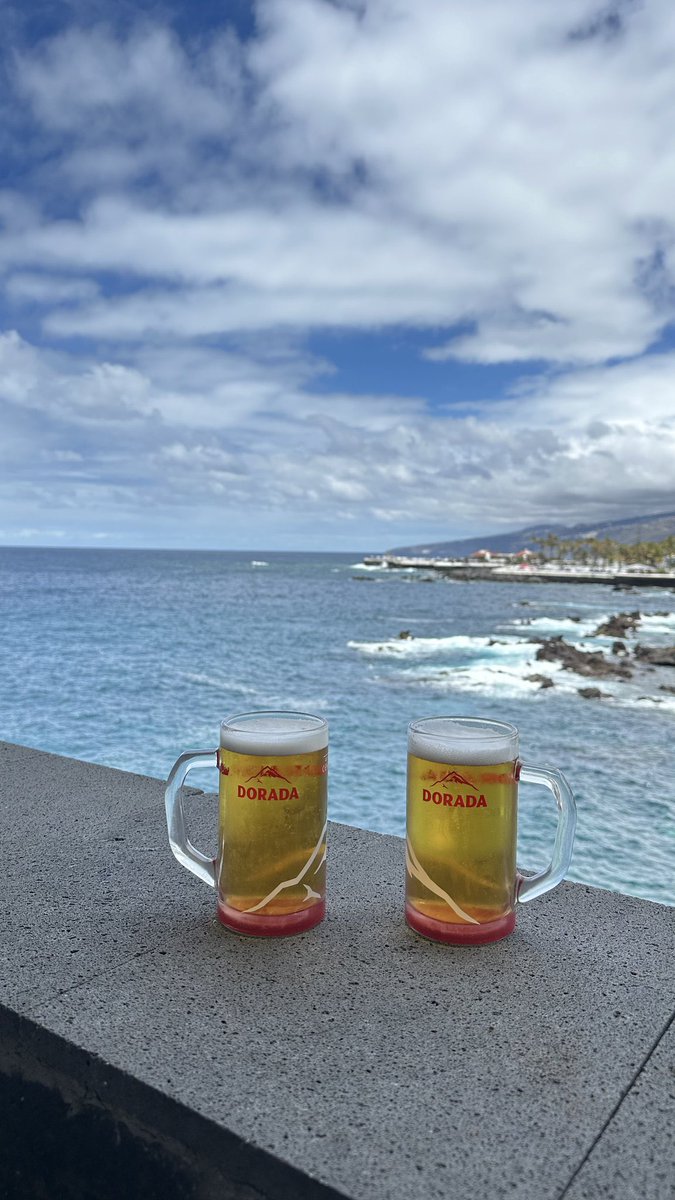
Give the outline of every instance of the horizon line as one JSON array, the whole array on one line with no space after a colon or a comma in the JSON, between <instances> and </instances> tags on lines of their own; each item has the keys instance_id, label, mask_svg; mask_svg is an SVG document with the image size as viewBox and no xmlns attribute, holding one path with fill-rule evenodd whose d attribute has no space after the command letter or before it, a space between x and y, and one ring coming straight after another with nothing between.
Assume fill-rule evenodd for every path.
<instances>
[{"instance_id":1,"label":"horizon line","mask_svg":"<svg viewBox=\"0 0 675 1200\"><path fill-rule=\"evenodd\" d=\"M379 550L366 551L357 549L333 550L313 550L289 548L284 549L191 547L175 546L136 546L91 544L87 545L29 543L0 543L0 550L9 549L34 550L39 549L71 551L72 550L120 551L147 553L179 552L184 553L214 553L263 554L305 554L309 555L324 554L346 555L357 554L376 554L388 552Z\"/></svg>"}]
</instances>

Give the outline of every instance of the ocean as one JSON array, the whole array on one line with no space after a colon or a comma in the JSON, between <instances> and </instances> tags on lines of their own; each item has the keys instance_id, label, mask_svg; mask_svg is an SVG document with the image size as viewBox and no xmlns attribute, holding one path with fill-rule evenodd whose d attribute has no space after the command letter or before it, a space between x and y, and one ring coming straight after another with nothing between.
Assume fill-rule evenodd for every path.
<instances>
[{"instance_id":1,"label":"ocean","mask_svg":"<svg viewBox=\"0 0 675 1200\"><path fill-rule=\"evenodd\" d=\"M640 609L640 626L626 644L675 644L675 596L665 589L618 593L604 586L452 581L420 572L363 568L359 555L270 553L0 548L0 604L3 651L0 663L0 738L142 774L165 777L180 751L216 747L220 720L229 714L262 708L291 708L325 715L330 729L329 805L333 820L400 835L405 827L406 727L411 719L427 715L473 715L508 721L519 726L523 760L562 767L576 794L580 820L570 878L675 905L675 695L673 669L655 668L630 681L580 679L552 663L535 662L537 639L559 635L585 649L609 649L613 639L589 636L612 613ZM518 859L522 868L538 868L547 861L555 824L555 808L545 789L522 786ZM583 698L577 689L596 683L606 695L600 700ZM555 686L543 689L526 675L550 674ZM216 780L193 775L196 785L214 789Z\"/></svg>"}]
</instances>

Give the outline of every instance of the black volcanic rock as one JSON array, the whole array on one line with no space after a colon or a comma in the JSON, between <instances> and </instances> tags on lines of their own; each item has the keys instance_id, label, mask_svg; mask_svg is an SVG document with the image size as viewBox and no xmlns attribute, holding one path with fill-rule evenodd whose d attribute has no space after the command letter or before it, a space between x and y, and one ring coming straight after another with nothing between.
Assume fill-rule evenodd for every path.
<instances>
[{"instance_id":1,"label":"black volcanic rock","mask_svg":"<svg viewBox=\"0 0 675 1200\"><path fill-rule=\"evenodd\" d=\"M624 642L620 640L617 640L613 642L611 649L611 654L614 656L626 656L629 652Z\"/></svg>"},{"instance_id":2,"label":"black volcanic rock","mask_svg":"<svg viewBox=\"0 0 675 1200\"><path fill-rule=\"evenodd\" d=\"M600 699L609 695L608 693L602 692L600 688L591 686L587 687L584 687L577 689L579 695L587 699Z\"/></svg>"},{"instance_id":3,"label":"black volcanic rock","mask_svg":"<svg viewBox=\"0 0 675 1200\"><path fill-rule=\"evenodd\" d=\"M582 651L568 643L559 635L546 640L540 647L535 656L537 661L549 661L560 662L563 668L583 676L594 677L611 677L627 679L633 674L624 662L610 662L601 651L589 652Z\"/></svg>"},{"instance_id":4,"label":"black volcanic rock","mask_svg":"<svg viewBox=\"0 0 675 1200\"><path fill-rule=\"evenodd\" d=\"M658 647L646 647L639 644L634 649L635 658L656 666L675 666L675 645Z\"/></svg>"},{"instance_id":5,"label":"black volcanic rock","mask_svg":"<svg viewBox=\"0 0 675 1200\"><path fill-rule=\"evenodd\" d=\"M553 688L554 684L554 680L549 676L541 674L534 674L524 677L527 681L539 683L541 689Z\"/></svg>"},{"instance_id":6,"label":"black volcanic rock","mask_svg":"<svg viewBox=\"0 0 675 1200\"><path fill-rule=\"evenodd\" d=\"M593 636L608 636L620 639L626 638L627 634L635 632L641 620L641 614L638 610L628 613L620 613L610 617L608 621L598 626L594 632Z\"/></svg>"}]
</instances>

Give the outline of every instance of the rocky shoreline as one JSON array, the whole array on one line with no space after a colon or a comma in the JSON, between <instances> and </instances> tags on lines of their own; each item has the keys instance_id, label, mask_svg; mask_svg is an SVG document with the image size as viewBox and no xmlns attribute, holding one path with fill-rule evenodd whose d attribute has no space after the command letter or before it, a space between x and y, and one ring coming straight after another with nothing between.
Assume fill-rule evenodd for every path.
<instances>
[{"instance_id":1,"label":"rocky shoreline","mask_svg":"<svg viewBox=\"0 0 675 1200\"><path fill-rule=\"evenodd\" d=\"M646 645L639 639L644 617L672 618L672 609L646 613L635 610L616 613L590 631L580 632L580 642L585 644L591 639L612 639L609 647L588 649L584 645L574 644L561 635L547 637L533 636L526 639L533 647L533 663L550 664L556 669L552 674L543 670L524 675L525 681L539 685L540 691L556 688L556 675L559 670L593 682L576 688L577 693L584 699L612 699L615 693L602 690L594 681L623 685L630 684L647 693L636 698L658 704L675 694L675 644ZM398 632L397 641L415 641L415 635L407 628ZM580 616L571 616L566 620L581 627L584 619ZM490 638L487 646L497 646L507 644L497 638ZM519 623L525 631L534 621L526 618ZM663 697L654 696L654 691L665 693Z\"/></svg>"},{"instance_id":2,"label":"rocky shoreline","mask_svg":"<svg viewBox=\"0 0 675 1200\"><path fill-rule=\"evenodd\" d=\"M591 633L584 636L584 640L595 637L610 637L614 639L609 650L584 650L567 641L561 636L530 639L539 647L534 657L537 662L558 663L563 670L585 678L618 681L634 680L638 682L662 668L664 677L657 685L658 690L675 694L675 686L667 670L675 668L675 645L647 646L638 641L632 648L625 643L627 638L638 633L643 614L637 611L618 613L600 625ZM582 687L577 689L582 698L599 699L612 695L596 687ZM550 675L536 674L525 677L532 682L539 682L541 688L555 687L555 681ZM670 616L669 611L649 615ZM655 680L649 679L652 688Z\"/></svg>"}]
</instances>

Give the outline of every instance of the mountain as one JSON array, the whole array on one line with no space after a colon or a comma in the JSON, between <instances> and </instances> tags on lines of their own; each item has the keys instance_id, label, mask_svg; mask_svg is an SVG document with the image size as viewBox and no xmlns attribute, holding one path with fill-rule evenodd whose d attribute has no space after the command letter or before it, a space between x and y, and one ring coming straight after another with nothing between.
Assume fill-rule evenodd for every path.
<instances>
[{"instance_id":1,"label":"mountain","mask_svg":"<svg viewBox=\"0 0 675 1200\"><path fill-rule=\"evenodd\" d=\"M436 781L436 784L440 784L450 782L458 783L467 786L473 787L474 785L455 771L449 772L440 779Z\"/></svg>"},{"instance_id":2,"label":"mountain","mask_svg":"<svg viewBox=\"0 0 675 1200\"><path fill-rule=\"evenodd\" d=\"M284 776L280 774L276 767L267 765L259 770L256 774L245 781L248 783L255 779L265 779L269 778L282 780L286 782L290 782Z\"/></svg>"},{"instance_id":3,"label":"mountain","mask_svg":"<svg viewBox=\"0 0 675 1200\"><path fill-rule=\"evenodd\" d=\"M619 543L630 544L645 541L659 541L669 536L675 536L675 511L638 517L570 526L548 523L527 527L507 533L487 534L477 537L434 543L419 544L393 548L386 553L395 555L440 557L447 556L465 557L480 549L488 549L495 552L513 553L525 548L537 550L536 539L551 533L562 539L572 539L595 536L611 538Z\"/></svg>"}]
</instances>

